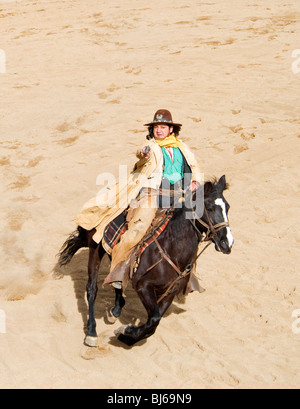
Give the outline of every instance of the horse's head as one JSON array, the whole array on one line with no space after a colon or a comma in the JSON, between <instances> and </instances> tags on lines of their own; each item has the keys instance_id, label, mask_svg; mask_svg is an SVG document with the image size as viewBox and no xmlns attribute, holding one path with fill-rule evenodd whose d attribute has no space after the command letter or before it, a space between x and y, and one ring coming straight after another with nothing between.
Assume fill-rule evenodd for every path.
<instances>
[{"instance_id":1,"label":"horse's head","mask_svg":"<svg viewBox=\"0 0 300 409\"><path fill-rule=\"evenodd\" d=\"M223 194L228 187L225 175L220 178L219 182L216 180L212 182L206 182L204 186L204 213L194 219L198 219L197 224L200 231L206 234L206 240L211 240L214 242L216 250L225 254L230 254L234 241L229 225L228 214L230 207Z\"/></svg>"},{"instance_id":2,"label":"horse's head","mask_svg":"<svg viewBox=\"0 0 300 409\"><path fill-rule=\"evenodd\" d=\"M220 181L209 182L205 183L204 190L204 195L205 211L202 219L209 225L212 225L216 230L212 237L216 250L225 254L230 254L234 241L229 225L228 214L230 206L224 197L224 192L228 187L225 175L220 178ZM222 227L222 222L225 225Z\"/></svg>"}]
</instances>

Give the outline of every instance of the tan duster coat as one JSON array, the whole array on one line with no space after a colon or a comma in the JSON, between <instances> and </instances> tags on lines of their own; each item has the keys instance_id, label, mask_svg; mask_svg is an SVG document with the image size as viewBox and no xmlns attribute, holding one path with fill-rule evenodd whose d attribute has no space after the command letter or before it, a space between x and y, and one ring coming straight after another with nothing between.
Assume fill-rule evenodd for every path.
<instances>
[{"instance_id":1,"label":"tan duster coat","mask_svg":"<svg viewBox=\"0 0 300 409\"><path fill-rule=\"evenodd\" d=\"M117 181L114 185L108 186L96 197L87 202L75 220L78 225L89 231L93 229L97 229L92 239L97 243L101 241L106 226L127 208L132 200L136 198L141 189L145 187L159 188L161 184L163 171L163 155L161 147L153 139L144 143L143 147L148 145L151 150L149 159L141 159L141 149L137 151L137 156L140 160L135 165L134 169L124 181ZM194 155L184 142L183 144L182 152L192 172L192 180L201 183L201 173Z\"/></svg>"}]
</instances>

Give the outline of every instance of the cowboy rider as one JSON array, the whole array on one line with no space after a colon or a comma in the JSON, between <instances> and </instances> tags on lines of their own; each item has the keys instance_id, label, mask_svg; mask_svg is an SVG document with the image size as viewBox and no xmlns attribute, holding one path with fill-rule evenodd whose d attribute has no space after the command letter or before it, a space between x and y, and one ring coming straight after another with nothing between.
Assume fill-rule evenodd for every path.
<instances>
[{"instance_id":1,"label":"cowboy rider","mask_svg":"<svg viewBox=\"0 0 300 409\"><path fill-rule=\"evenodd\" d=\"M110 207L103 203L99 197L89 202L76 219L78 225L88 230L97 229L93 239L98 244L102 238L105 227L129 206L134 208L131 219L128 223L128 229L122 236L120 241L112 250L112 260L110 273L103 284L109 283L116 288L121 288L123 280L130 263L130 255L135 246L142 240L153 220L159 207L167 207L162 204L164 197L152 193L161 189L165 192L189 187L192 192L201 184L201 173L194 155L184 142L178 139L182 124L173 122L171 112L165 109L160 109L155 114L152 122L145 124L148 128L147 140L137 152L138 161L135 166L133 171L127 180L126 195L123 189L119 188L119 206Z\"/></svg>"}]
</instances>

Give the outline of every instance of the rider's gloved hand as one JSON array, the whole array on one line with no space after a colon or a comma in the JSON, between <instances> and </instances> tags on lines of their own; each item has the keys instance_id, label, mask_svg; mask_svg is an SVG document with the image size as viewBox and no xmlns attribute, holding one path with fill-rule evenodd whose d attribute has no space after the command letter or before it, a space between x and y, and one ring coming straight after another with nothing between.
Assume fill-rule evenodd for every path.
<instances>
[{"instance_id":1,"label":"rider's gloved hand","mask_svg":"<svg viewBox=\"0 0 300 409\"><path fill-rule=\"evenodd\" d=\"M196 181L192 181L190 186L189 189L193 192L194 192L200 187L200 183Z\"/></svg>"},{"instance_id":2,"label":"rider's gloved hand","mask_svg":"<svg viewBox=\"0 0 300 409\"><path fill-rule=\"evenodd\" d=\"M149 146L145 146L141 151L140 153L142 158L143 158L147 159L151 157L150 156L151 151Z\"/></svg>"}]
</instances>

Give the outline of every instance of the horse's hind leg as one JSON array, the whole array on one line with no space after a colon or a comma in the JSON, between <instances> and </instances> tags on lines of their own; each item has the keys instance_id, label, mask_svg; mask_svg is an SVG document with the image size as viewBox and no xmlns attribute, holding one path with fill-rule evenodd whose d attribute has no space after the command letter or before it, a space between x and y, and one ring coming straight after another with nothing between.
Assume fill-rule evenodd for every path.
<instances>
[{"instance_id":1,"label":"horse's hind leg","mask_svg":"<svg viewBox=\"0 0 300 409\"><path fill-rule=\"evenodd\" d=\"M125 300L123 296L123 290L121 289L115 289L115 305L107 314L107 319L109 323L114 324L120 316L122 312L122 310L125 305Z\"/></svg>"},{"instance_id":2,"label":"horse's hind leg","mask_svg":"<svg viewBox=\"0 0 300 409\"><path fill-rule=\"evenodd\" d=\"M119 340L125 343L130 346L143 339L147 338L151 336L155 333L157 327L161 319L161 316L158 304L157 303L157 298L154 289L152 285L146 286L137 290L138 294L146 309L148 314L148 318L147 322L143 325L137 327L135 326L122 327L121 329L116 332Z\"/></svg>"},{"instance_id":3,"label":"horse's hind leg","mask_svg":"<svg viewBox=\"0 0 300 409\"><path fill-rule=\"evenodd\" d=\"M89 317L87 325L87 335L85 339L85 344L89 346L93 347L97 346L97 336L96 327L95 312L94 305L98 290L97 280L99 268L101 260L105 253L105 252L101 244L97 245L95 242L91 241L89 249L88 275L87 292L87 296L89 312Z\"/></svg>"}]
</instances>

